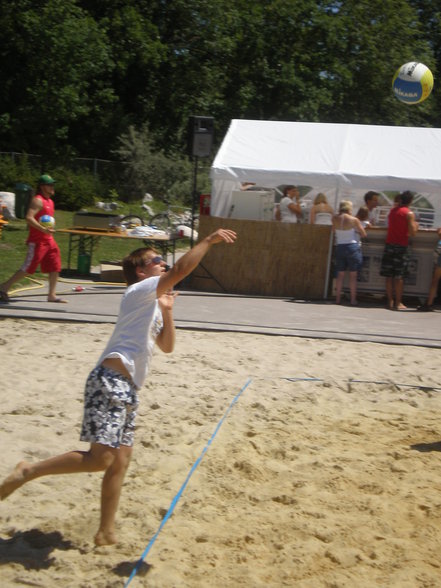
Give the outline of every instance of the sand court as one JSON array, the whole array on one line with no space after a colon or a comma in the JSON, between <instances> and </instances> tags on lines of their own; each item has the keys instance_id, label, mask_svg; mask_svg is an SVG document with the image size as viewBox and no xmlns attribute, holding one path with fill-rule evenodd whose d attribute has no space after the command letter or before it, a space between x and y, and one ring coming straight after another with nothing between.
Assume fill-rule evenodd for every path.
<instances>
[{"instance_id":1,"label":"sand court","mask_svg":"<svg viewBox=\"0 0 441 588\"><path fill-rule=\"evenodd\" d=\"M433 348L236 333L178 331L176 351L170 356L155 352L151 374L140 393L140 406L133 459L126 478L117 519L120 543L116 546L96 548L92 544L99 513L100 473L41 478L28 484L0 504L0 575L3 586L121 587L158 528L194 464L212 438L211 443L152 546L145 563L129 585L135 587L255 586L346 587L360 586L435 587L441 583L439 556L441 545L441 463L439 350ZM79 439L84 381L114 326L8 319L0 322L2 389L0 443L3 449L0 470L2 479L20 459L37 460L65 450L87 448ZM235 397L236 401L213 435Z\"/></svg>"}]
</instances>

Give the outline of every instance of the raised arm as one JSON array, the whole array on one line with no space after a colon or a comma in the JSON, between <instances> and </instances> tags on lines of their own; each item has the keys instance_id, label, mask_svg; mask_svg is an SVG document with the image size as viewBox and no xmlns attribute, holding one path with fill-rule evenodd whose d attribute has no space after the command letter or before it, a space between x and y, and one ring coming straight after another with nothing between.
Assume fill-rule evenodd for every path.
<instances>
[{"instance_id":1,"label":"raised arm","mask_svg":"<svg viewBox=\"0 0 441 588\"><path fill-rule=\"evenodd\" d=\"M167 292L157 299L159 304L163 319L163 326L161 331L156 338L156 345L165 353L170 353L173 351L175 344L175 327L173 317L173 307L174 301L177 295L177 292Z\"/></svg>"},{"instance_id":2,"label":"raised arm","mask_svg":"<svg viewBox=\"0 0 441 588\"><path fill-rule=\"evenodd\" d=\"M219 229L201 241L178 260L174 266L168 272L161 275L157 288L157 296L158 298L167 292L172 290L174 286L186 277L195 269L212 245L222 243L233 244L236 239L236 232L226 229Z\"/></svg>"}]
</instances>

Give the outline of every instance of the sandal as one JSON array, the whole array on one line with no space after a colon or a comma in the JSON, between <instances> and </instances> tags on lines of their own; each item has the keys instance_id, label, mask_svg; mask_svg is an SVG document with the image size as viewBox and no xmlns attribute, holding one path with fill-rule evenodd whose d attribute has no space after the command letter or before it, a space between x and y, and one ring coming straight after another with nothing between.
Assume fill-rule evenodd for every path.
<instances>
[{"instance_id":1,"label":"sandal","mask_svg":"<svg viewBox=\"0 0 441 588\"><path fill-rule=\"evenodd\" d=\"M434 309L433 305L429 305L426 303L424 303L424 304L418 307L417 306L417 311L422 312L429 312L434 311Z\"/></svg>"}]
</instances>

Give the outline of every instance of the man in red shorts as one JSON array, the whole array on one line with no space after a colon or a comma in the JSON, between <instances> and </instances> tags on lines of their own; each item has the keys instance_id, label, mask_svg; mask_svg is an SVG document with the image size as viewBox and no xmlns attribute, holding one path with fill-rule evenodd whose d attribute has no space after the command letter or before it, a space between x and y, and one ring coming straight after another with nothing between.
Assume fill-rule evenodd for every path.
<instances>
[{"instance_id":1,"label":"man in red shorts","mask_svg":"<svg viewBox=\"0 0 441 588\"><path fill-rule=\"evenodd\" d=\"M59 274L61 270L61 258L59 248L53 237L54 229L49 227L42 226L39 221L42 216L47 215L54 217L54 204L53 200L55 180L49 174L44 174L39 178L37 194L32 199L26 215L26 219L29 229L28 237L26 242L28 247L26 259L20 269L15 273L7 281L0 285L0 302L9 302L8 291L13 284L30 274L34 274L40 265L42 273L49 273L49 281L48 302L63 303L67 301L56 296L56 287Z\"/></svg>"}]
</instances>

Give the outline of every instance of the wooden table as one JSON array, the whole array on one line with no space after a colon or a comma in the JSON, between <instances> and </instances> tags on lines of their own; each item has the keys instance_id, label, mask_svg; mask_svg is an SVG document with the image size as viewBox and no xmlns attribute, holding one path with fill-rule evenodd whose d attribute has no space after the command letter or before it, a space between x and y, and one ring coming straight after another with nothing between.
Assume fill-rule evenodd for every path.
<instances>
[{"instance_id":1,"label":"wooden table","mask_svg":"<svg viewBox=\"0 0 441 588\"><path fill-rule=\"evenodd\" d=\"M77 256L81 254L86 253L90 255L91 260L94 248L98 243L101 238L110 238L138 240L142 240L146 246L151 246L160 250L163 257L167 260L167 255L171 253L173 265L175 260L175 246L176 242L180 237L176 236L160 235L151 236L131 235L125 232L110 231L106 229L90 229L78 227L71 227L73 228L59 229L55 233L69 234L68 258L67 262L68 270L70 270L72 252L76 250Z\"/></svg>"}]
</instances>

